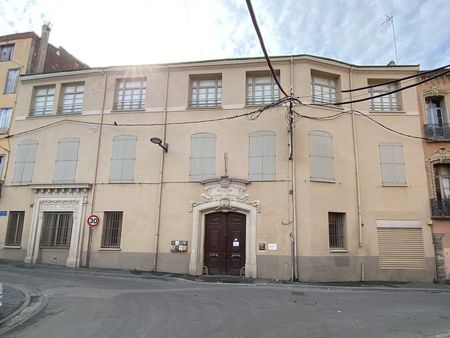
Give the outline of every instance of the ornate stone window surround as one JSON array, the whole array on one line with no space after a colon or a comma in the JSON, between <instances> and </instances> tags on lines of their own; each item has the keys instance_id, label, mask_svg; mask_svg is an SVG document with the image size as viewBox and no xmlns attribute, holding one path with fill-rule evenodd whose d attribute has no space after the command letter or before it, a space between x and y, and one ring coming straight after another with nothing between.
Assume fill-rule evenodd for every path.
<instances>
[{"instance_id":1,"label":"ornate stone window surround","mask_svg":"<svg viewBox=\"0 0 450 338\"><path fill-rule=\"evenodd\" d=\"M445 148L440 148L440 149L431 155L425 162L426 169L429 181L429 185L431 189L432 196L433 198L437 198L436 192L435 175L435 170L434 166L437 164L450 164L450 151L449 151Z\"/></svg>"},{"instance_id":2,"label":"ornate stone window surround","mask_svg":"<svg viewBox=\"0 0 450 338\"><path fill-rule=\"evenodd\" d=\"M438 88L436 86L432 86L427 89L427 90L422 92L421 103L422 106L424 110L424 124L427 124L428 120L427 112L426 107L426 100L427 98L438 97L442 97L444 102L444 106L447 116L449 122L450 120L449 112L450 104L450 97L449 92Z\"/></svg>"}]
</instances>

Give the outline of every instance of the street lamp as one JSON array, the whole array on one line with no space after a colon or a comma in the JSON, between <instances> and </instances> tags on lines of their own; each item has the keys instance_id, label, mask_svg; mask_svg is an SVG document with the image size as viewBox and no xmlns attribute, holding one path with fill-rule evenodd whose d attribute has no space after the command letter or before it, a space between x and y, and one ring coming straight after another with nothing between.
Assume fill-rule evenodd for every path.
<instances>
[{"instance_id":1,"label":"street lamp","mask_svg":"<svg viewBox=\"0 0 450 338\"><path fill-rule=\"evenodd\" d=\"M161 139L157 137L153 137L149 140L153 143L156 144L161 147L164 151L164 152L168 152L168 147L169 147L168 143L163 143Z\"/></svg>"}]
</instances>

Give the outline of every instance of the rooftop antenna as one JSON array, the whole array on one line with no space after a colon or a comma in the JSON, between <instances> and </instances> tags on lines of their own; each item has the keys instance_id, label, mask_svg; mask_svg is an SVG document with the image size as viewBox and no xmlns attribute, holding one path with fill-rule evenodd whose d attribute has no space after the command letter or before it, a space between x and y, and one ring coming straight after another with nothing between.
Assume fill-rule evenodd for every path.
<instances>
[{"instance_id":1,"label":"rooftop antenna","mask_svg":"<svg viewBox=\"0 0 450 338\"><path fill-rule=\"evenodd\" d=\"M386 24L387 26L391 26L392 28L393 34L393 38L395 53L395 59L397 66L398 64L397 48L396 43L396 37L394 23L394 19L393 15L389 16L390 15L385 15L386 18L382 25Z\"/></svg>"}]
</instances>

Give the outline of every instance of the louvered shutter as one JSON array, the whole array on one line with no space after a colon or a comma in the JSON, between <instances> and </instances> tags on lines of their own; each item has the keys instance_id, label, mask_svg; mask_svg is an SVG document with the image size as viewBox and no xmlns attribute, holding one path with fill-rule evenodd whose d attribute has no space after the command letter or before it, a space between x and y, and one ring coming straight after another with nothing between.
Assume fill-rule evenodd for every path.
<instances>
[{"instance_id":1,"label":"louvered shutter","mask_svg":"<svg viewBox=\"0 0 450 338\"><path fill-rule=\"evenodd\" d=\"M259 131L250 133L249 140L249 180L267 180L274 179L276 175L276 136L274 132L268 131Z\"/></svg>"},{"instance_id":2,"label":"louvered shutter","mask_svg":"<svg viewBox=\"0 0 450 338\"><path fill-rule=\"evenodd\" d=\"M190 180L196 181L200 181L206 179L211 178L215 176L216 153L216 138L215 134L207 133L192 134L191 141L190 172Z\"/></svg>"},{"instance_id":3,"label":"louvered shutter","mask_svg":"<svg viewBox=\"0 0 450 338\"><path fill-rule=\"evenodd\" d=\"M54 182L58 183L67 182L74 182L79 150L79 138L65 138L59 141L58 148L57 158L55 163Z\"/></svg>"},{"instance_id":4,"label":"louvered shutter","mask_svg":"<svg viewBox=\"0 0 450 338\"><path fill-rule=\"evenodd\" d=\"M34 165L37 147L38 143L34 140L26 140L19 143L18 147L17 156L15 164L15 169L12 182L22 184L27 183L31 183L32 179Z\"/></svg>"},{"instance_id":5,"label":"louvered shutter","mask_svg":"<svg viewBox=\"0 0 450 338\"><path fill-rule=\"evenodd\" d=\"M394 143L383 143L379 145L382 177L382 184L388 186L402 186L406 185L405 170L405 165L403 155L403 145Z\"/></svg>"},{"instance_id":6,"label":"louvered shutter","mask_svg":"<svg viewBox=\"0 0 450 338\"><path fill-rule=\"evenodd\" d=\"M328 181L335 181L334 167L333 146L332 137L329 133L321 131L310 131L309 136L310 165L310 176L311 180Z\"/></svg>"},{"instance_id":7,"label":"louvered shutter","mask_svg":"<svg viewBox=\"0 0 450 338\"><path fill-rule=\"evenodd\" d=\"M113 139L110 180L113 182L132 182L134 179L134 165L136 157L136 140L137 140L135 136L124 135L122 136L118 136Z\"/></svg>"}]
</instances>

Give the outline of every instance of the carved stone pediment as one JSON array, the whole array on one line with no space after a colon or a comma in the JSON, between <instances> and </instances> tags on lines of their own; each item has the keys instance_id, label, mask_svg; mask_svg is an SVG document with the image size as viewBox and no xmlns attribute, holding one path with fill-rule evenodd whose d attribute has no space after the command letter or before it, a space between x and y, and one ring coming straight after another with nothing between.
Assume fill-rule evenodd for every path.
<instances>
[{"instance_id":1,"label":"carved stone pediment","mask_svg":"<svg viewBox=\"0 0 450 338\"><path fill-rule=\"evenodd\" d=\"M215 202L220 202L216 210L225 212L234 211L235 208L231 207L231 202L239 202L254 206L260 213L260 201L251 201L245 187L250 183L248 181L240 179L236 179L225 176L222 177L201 182L204 186L204 191L200 196L200 200L190 202L191 212L193 208L204 203Z\"/></svg>"},{"instance_id":2,"label":"carved stone pediment","mask_svg":"<svg viewBox=\"0 0 450 338\"><path fill-rule=\"evenodd\" d=\"M446 96L449 92L446 91L439 88L435 86L430 86L429 88L422 93L424 97L439 96Z\"/></svg>"}]
</instances>

